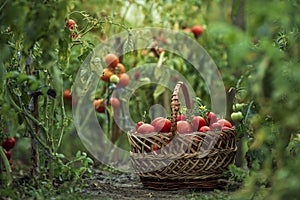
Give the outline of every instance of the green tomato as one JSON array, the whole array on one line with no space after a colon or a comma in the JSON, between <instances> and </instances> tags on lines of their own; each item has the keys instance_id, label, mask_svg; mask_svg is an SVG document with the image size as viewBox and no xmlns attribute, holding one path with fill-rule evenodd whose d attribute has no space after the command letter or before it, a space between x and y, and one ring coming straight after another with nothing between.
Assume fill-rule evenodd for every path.
<instances>
[{"instance_id":1,"label":"green tomato","mask_svg":"<svg viewBox=\"0 0 300 200\"><path fill-rule=\"evenodd\" d=\"M114 74L112 75L111 75L109 80L111 81L109 82L115 83L117 83L115 84L119 83L120 80L118 76Z\"/></svg>"},{"instance_id":2,"label":"green tomato","mask_svg":"<svg viewBox=\"0 0 300 200\"><path fill-rule=\"evenodd\" d=\"M233 110L233 111L237 112L238 111L242 111L244 107L246 104L242 103L243 104L236 103L238 104L234 104L232 108Z\"/></svg>"},{"instance_id":3,"label":"green tomato","mask_svg":"<svg viewBox=\"0 0 300 200\"><path fill-rule=\"evenodd\" d=\"M231 115L232 120L235 121L241 121L243 119L243 115L242 112L238 111L239 112L233 112Z\"/></svg>"}]
</instances>

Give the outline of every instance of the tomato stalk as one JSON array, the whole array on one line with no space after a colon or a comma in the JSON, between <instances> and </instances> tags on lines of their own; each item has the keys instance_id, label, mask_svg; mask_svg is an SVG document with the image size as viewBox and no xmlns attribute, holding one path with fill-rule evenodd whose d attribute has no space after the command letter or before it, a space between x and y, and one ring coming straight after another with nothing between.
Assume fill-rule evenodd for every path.
<instances>
[{"instance_id":1,"label":"tomato stalk","mask_svg":"<svg viewBox=\"0 0 300 200\"><path fill-rule=\"evenodd\" d=\"M1 146L0 149L0 155L4 164L4 165L6 172L7 181L6 182L6 186L10 186L12 182L12 174L11 176L12 171L8 160L6 156L3 148Z\"/></svg>"}]
</instances>

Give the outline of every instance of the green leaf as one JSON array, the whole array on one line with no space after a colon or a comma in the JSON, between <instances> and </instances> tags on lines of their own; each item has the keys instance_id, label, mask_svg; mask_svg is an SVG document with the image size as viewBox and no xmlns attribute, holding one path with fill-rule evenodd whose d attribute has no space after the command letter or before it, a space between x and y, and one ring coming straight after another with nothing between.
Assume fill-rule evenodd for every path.
<instances>
[{"instance_id":1,"label":"green leaf","mask_svg":"<svg viewBox=\"0 0 300 200\"><path fill-rule=\"evenodd\" d=\"M156 99L167 89L162 85L158 85L155 90L153 94L153 96L154 100L158 100Z\"/></svg>"},{"instance_id":2,"label":"green leaf","mask_svg":"<svg viewBox=\"0 0 300 200\"><path fill-rule=\"evenodd\" d=\"M76 158L79 158L81 155L81 151L77 151L76 156Z\"/></svg>"},{"instance_id":3,"label":"green leaf","mask_svg":"<svg viewBox=\"0 0 300 200\"><path fill-rule=\"evenodd\" d=\"M19 76L19 72L15 71L11 71L7 73L6 73L5 77L6 79L18 77Z\"/></svg>"},{"instance_id":4,"label":"green leaf","mask_svg":"<svg viewBox=\"0 0 300 200\"><path fill-rule=\"evenodd\" d=\"M61 159L65 158L64 154L56 153L56 157Z\"/></svg>"}]
</instances>

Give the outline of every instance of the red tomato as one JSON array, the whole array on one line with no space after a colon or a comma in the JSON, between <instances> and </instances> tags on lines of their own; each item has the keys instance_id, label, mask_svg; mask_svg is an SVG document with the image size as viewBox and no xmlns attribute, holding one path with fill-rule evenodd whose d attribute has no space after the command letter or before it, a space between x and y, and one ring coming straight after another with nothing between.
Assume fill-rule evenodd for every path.
<instances>
[{"instance_id":1,"label":"red tomato","mask_svg":"<svg viewBox=\"0 0 300 200\"><path fill-rule=\"evenodd\" d=\"M12 157L12 152L10 151L6 151L5 154L8 160L10 160Z\"/></svg>"},{"instance_id":2,"label":"red tomato","mask_svg":"<svg viewBox=\"0 0 300 200\"><path fill-rule=\"evenodd\" d=\"M196 131L200 129L200 127L205 126L206 126L206 122L204 118L200 116L195 116L194 118L193 116L192 122L192 126L195 132Z\"/></svg>"},{"instance_id":3,"label":"red tomato","mask_svg":"<svg viewBox=\"0 0 300 200\"><path fill-rule=\"evenodd\" d=\"M171 126L171 121L168 119L160 117L156 118L151 122L152 127L153 126L154 126L156 131L159 132L170 132Z\"/></svg>"},{"instance_id":4,"label":"red tomato","mask_svg":"<svg viewBox=\"0 0 300 200\"><path fill-rule=\"evenodd\" d=\"M213 130L221 130L222 126L222 125L217 122L216 122L212 124L211 123L210 128Z\"/></svg>"},{"instance_id":5,"label":"red tomato","mask_svg":"<svg viewBox=\"0 0 300 200\"><path fill-rule=\"evenodd\" d=\"M227 120L225 119L221 119L216 122L219 123L222 127L226 126L224 127L232 128L232 124Z\"/></svg>"},{"instance_id":6,"label":"red tomato","mask_svg":"<svg viewBox=\"0 0 300 200\"><path fill-rule=\"evenodd\" d=\"M139 127L138 126L137 132L140 133L144 134L149 133L155 132L155 128L150 124L144 123L144 124Z\"/></svg>"},{"instance_id":7,"label":"red tomato","mask_svg":"<svg viewBox=\"0 0 300 200\"><path fill-rule=\"evenodd\" d=\"M195 38L197 38L203 34L204 30L204 28L203 27L199 25L196 25L191 28L191 32L194 34Z\"/></svg>"},{"instance_id":8,"label":"red tomato","mask_svg":"<svg viewBox=\"0 0 300 200\"><path fill-rule=\"evenodd\" d=\"M67 22L66 27L67 25L67 27L70 31L74 31L76 26L77 25L75 21L71 19L70 18Z\"/></svg>"},{"instance_id":9,"label":"red tomato","mask_svg":"<svg viewBox=\"0 0 300 200\"><path fill-rule=\"evenodd\" d=\"M181 114L177 116L177 121L186 121L186 117L182 114Z\"/></svg>"},{"instance_id":10,"label":"red tomato","mask_svg":"<svg viewBox=\"0 0 300 200\"><path fill-rule=\"evenodd\" d=\"M71 100L72 99L72 95L70 90L64 90L63 93L63 98L66 100Z\"/></svg>"},{"instance_id":11,"label":"red tomato","mask_svg":"<svg viewBox=\"0 0 300 200\"><path fill-rule=\"evenodd\" d=\"M159 146L155 145L153 147L154 152L155 151L159 150Z\"/></svg>"},{"instance_id":12,"label":"red tomato","mask_svg":"<svg viewBox=\"0 0 300 200\"><path fill-rule=\"evenodd\" d=\"M2 147L7 151L8 151L14 147L16 143L16 140L12 137L4 139L2 143Z\"/></svg>"},{"instance_id":13,"label":"red tomato","mask_svg":"<svg viewBox=\"0 0 300 200\"><path fill-rule=\"evenodd\" d=\"M209 124L212 124L218 121L218 119L215 113L211 112L207 112L206 116L207 114Z\"/></svg>"},{"instance_id":14,"label":"red tomato","mask_svg":"<svg viewBox=\"0 0 300 200\"><path fill-rule=\"evenodd\" d=\"M136 130L142 125L145 123L142 121L141 121L137 123L135 129L136 127Z\"/></svg>"},{"instance_id":15,"label":"red tomato","mask_svg":"<svg viewBox=\"0 0 300 200\"><path fill-rule=\"evenodd\" d=\"M199 132L206 132L210 130L210 127L206 126L202 126L198 131Z\"/></svg>"},{"instance_id":16,"label":"red tomato","mask_svg":"<svg viewBox=\"0 0 300 200\"><path fill-rule=\"evenodd\" d=\"M192 133L193 131L192 127L190 123L186 121L178 121L177 124L177 129L178 133L183 134L188 133Z\"/></svg>"}]
</instances>

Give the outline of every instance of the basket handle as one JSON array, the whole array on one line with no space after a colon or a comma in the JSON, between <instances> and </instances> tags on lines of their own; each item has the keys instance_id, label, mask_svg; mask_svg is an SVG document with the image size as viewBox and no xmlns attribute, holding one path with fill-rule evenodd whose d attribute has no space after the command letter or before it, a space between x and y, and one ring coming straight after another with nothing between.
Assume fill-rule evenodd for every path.
<instances>
[{"instance_id":1,"label":"basket handle","mask_svg":"<svg viewBox=\"0 0 300 200\"><path fill-rule=\"evenodd\" d=\"M177 119L178 113L180 106L179 98L178 96L180 89L182 89L185 100L186 106L188 110L191 110L191 104L189 96L187 87L186 86L183 82L179 81L176 85L173 92L171 100L171 128L172 136L175 136L177 128Z\"/></svg>"}]
</instances>

